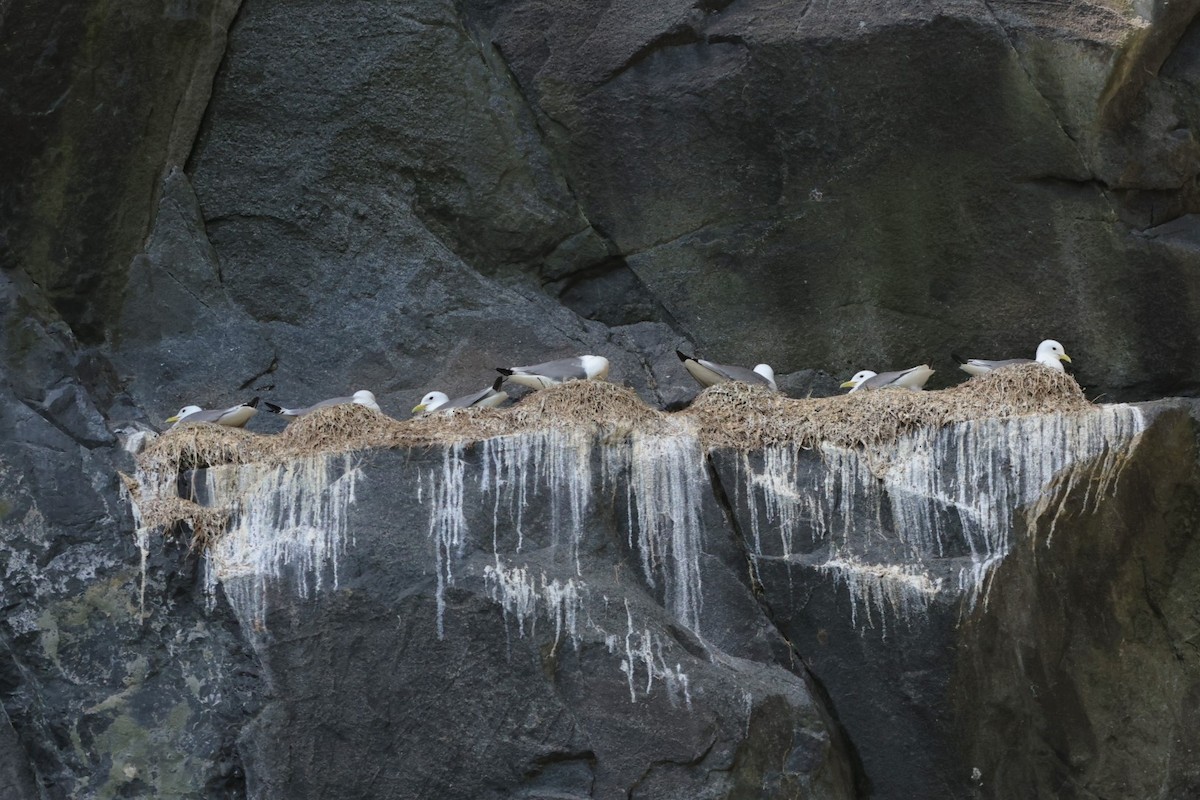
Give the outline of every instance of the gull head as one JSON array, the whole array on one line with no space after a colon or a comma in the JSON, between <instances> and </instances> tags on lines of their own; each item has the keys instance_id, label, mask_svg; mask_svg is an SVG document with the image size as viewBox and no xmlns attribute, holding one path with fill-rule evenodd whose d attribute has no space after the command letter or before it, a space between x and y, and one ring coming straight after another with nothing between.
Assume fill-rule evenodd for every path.
<instances>
[{"instance_id":1,"label":"gull head","mask_svg":"<svg viewBox=\"0 0 1200 800\"><path fill-rule=\"evenodd\" d=\"M768 384L773 391L779 391L775 379L775 374L773 369L769 364L763 363L756 365L752 371L766 379Z\"/></svg>"},{"instance_id":2,"label":"gull head","mask_svg":"<svg viewBox=\"0 0 1200 800\"><path fill-rule=\"evenodd\" d=\"M601 356L589 355L584 355L579 357L582 369L583 369L587 379L592 379L603 380L607 378L610 368L610 364L607 358Z\"/></svg>"},{"instance_id":3,"label":"gull head","mask_svg":"<svg viewBox=\"0 0 1200 800\"><path fill-rule=\"evenodd\" d=\"M438 391L432 391L423 397L420 403L412 409L412 414L419 414L435 410L449 401L449 397L445 393Z\"/></svg>"},{"instance_id":4,"label":"gull head","mask_svg":"<svg viewBox=\"0 0 1200 800\"><path fill-rule=\"evenodd\" d=\"M852 378L840 384L840 388L849 388L851 392L856 391L862 383L871 378L877 376L876 372L869 370L862 370L854 375Z\"/></svg>"},{"instance_id":5,"label":"gull head","mask_svg":"<svg viewBox=\"0 0 1200 800\"><path fill-rule=\"evenodd\" d=\"M166 419L165 422L170 423L176 423L180 421L184 418L190 415L198 412L202 410L201 407L194 405L189 405L183 407L173 416Z\"/></svg>"},{"instance_id":6,"label":"gull head","mask_svg":"<svg viewBox=\"0 0 1200 800\"><path fill-rule=\"evenodd\" d=\"M1065 352L1064 346L1055 340L1044 340L1039 345L1036 352L1036 361L1063 373L1064 369L1061 362L1064 361L1071 363L1071 359Z\"/></svg>"},{"instance_id":7,"label":"gull head","mask_svg":"<svg viewBox=\"0 0 1200 800\"><path fill-rule=\"evenodd\" d=\"M365 406L377 412L382 413L378 405L374 394L368 390L359 390L354 392L352 399L353 403Z\"/></svg>"}]
</instances>

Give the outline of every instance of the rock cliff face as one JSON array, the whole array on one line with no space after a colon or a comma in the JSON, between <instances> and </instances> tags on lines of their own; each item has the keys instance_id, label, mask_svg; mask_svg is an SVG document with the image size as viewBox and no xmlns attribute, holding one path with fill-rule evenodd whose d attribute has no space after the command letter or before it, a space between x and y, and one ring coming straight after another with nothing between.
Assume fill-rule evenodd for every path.
<instances>
[{"instance_id":1,"label":"rock cliff face","mask_svg":"<svg viewBox=\"0 0 1200 800\"><path fill-rule=\"evenodd\" d=\"M682 403L695 391L671 351L683 343L723 362L771 362L792 395L831 392L837 375L968 354L1022 354L1048 334L1064 340L1090 396L1112 401L1194 394L1200 381L1197 311L1200 40L1199 2L765 1L294 3L204 0L133 8L98 1L0 6L0 125L8 134L0 155L0 599L0 793L12 798L326 796L345 785L362 796L829 797L1192 796L1200 791L1196 751L1197 471L1194 426L1181 403L1112 407L1078 430L1055 418L970 423L907 438L889 452L702 449L674 444L526 441L429 452L380 452L294 465L291 473L217 467L184 486L206 502L276 488L233 514L231 536L204 562L177 539L140 531L117 473L135 469L115 432L127 421L156 423L184 403L228 404L254 394L299 401L371 386L394 415L429 389L478 390L494 365L589 351L610 357L615 377L658 406Z\"/></svg>"},{"instance_id":2,"label":"rock cliff face","mask_svg":"<svg viewBox=\"0 0 1200 800\"><path fill-rule=\"evenodd\" d=\"M917 432L869 450L781 445L755 451L716 450L709 456L684 424L668 435L592 435L556 428L419 451L363 451L209 469L174 477L144 473L141 498L182 493L228 515L227 532L208 553L204 584L212 609L229 606L265 675L264 706L238 734L251 797L318 797L341 791L363 796L936 797L1095 794L1185 796L1197 787L1187 712L1161 715L1200 684L1200 667L1186 645L1191 519L1178 515L1195 493L1193 426L1185 409L1163 403L970 422ZM1148 519L1139 500L1147 482L1170 492ZM1098 611L1098 586L1123 589ZM1098 630L1076 631L1071 622L1080 615Z\"/></svg>"}]
</instances>

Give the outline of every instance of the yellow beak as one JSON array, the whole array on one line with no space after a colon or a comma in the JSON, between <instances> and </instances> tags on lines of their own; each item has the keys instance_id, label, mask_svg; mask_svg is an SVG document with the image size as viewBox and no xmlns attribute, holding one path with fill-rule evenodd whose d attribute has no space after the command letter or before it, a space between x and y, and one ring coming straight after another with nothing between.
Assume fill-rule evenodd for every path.
<instances>
[{"instance_id":1,"label":"yellow beak","mask_svg":"<svg viewBox=\"0 0 1200 800\"><path fill-rule=\"evenodd\" d=\"M1072 363L1072 362L1071 358L1066 354L1064 353L1059 356L1060 360L1064 361L1068 363Z\"/></svg>"},{"instance_id":2,"label":"yellow beak","mask_svg":"<svg viewBox=\"0 0 1200 800\"><path fill-rule=\"evenodd\" d=\"M165 420L166 423L173 423L178 421L180 417L178 416L180 415L175 415L171 417L170 417Z\"/></svg>"},{"instance_id":3,"label":"yellow beak","mask_svg":"<svg viewBox=\"0 0 1200 800\"><path fill-rule=\"evenodd\" d=\"M412 409L411 413L416 414L425 411L425 404L422 403L416 406Z\"/></svg>"},{"instance_id":4,"label":"yellow beak","mask_svg":"<svg viewBox=\"0 0 1200 800\"><path fill-rule=\"evenodd\" d=\"M853 388L856 384L852 379L847 381L840 384L840 388Z\"/></svg>"}]
</instances>

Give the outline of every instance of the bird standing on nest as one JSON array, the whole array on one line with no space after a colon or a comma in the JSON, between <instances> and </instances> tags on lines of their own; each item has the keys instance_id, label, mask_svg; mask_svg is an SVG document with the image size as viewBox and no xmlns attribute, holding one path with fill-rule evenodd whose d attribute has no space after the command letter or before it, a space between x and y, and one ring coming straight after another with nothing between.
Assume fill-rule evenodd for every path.
<instances>
[{"instance_id":1,"label":"bird standing on nest","mask_svg":"<svg viewBox=\"0 0 1200 800\"><path fill-rule=\"evenodd\" d=\"M1038 346L1034 360L1021 358L1002 360L967 359L952 353L953 358L960 364L960 369L973 376L982 375L1006 366L1036 362L1044 365L1059 372L1066 372L1061 362L1071 363L1071 359L1065 352L1064 346L1057 341L1048 339L1041 342Z\"/></svg>"},{"instance_id":2,"label":"bird standing on nest","mask_svg":"<svg viewBox=\"0 0 1200 800\"><path fill-rule=\"evenodd\" d=\"M730 381L737 381L755 385L764 385L775 391L778 391L772 367L764 363L756 365L752 370L739 366L725 365L689 356L676 349L676 354L692 377L703 386L707 387Z\"/></svg>"}]
</instances>

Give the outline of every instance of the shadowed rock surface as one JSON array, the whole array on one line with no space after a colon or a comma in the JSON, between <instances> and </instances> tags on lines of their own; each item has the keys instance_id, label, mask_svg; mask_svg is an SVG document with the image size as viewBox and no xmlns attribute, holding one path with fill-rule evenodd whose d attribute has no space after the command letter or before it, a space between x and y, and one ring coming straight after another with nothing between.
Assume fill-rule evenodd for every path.
<instances>
[{"instance_id":1,"label":"shadowed rock surface","mask_svg":"<svg viewBox=\"0 0 1200 800\"><path fill-rule=\"evenodd\" d=\"M368 537L347 559L381 558L338 591L270 605L267 630L313 634L272 641L223 600L210 609L198 563L178 538L139 540L116 471L134 469L114 432L125 422L156 423L186 403L221 407L257 394L297 402L369 388L396 414L434 387L456 396L486 386L493 367L591 351L613 360L613 375L656 405L681 404L696 392L672 350L739 364L772 363L786 392L825 394L853 371L934 363L933 387L955 380L947 355L1028 356L1045 335L1063 340L1091 397L1118 400L1194 394L1200 383L1197 312L1200 43L1196 2L758 2L545 3L540 0L330 4L220 1L117 8L106 2L0 7L0 130L0 453L0 700L0 787L13 797L288 796L311 763L286 741L309 711L338 724L303 746L344 754L347 785L405 787L434 796L479 796L520 785L529 797L635 788L633 796L790 796L806 781L827 796L1112 796L1186 797L1197 792L1195 571L1195 427L1177 412L1159 412L1106 496L1097 502L1083 482L1053 490L1068 511L1030 518L1014 504L1013 546L970 614L939 594L918 623L877 614L869 625L829 571L757 545L727 456L713 456L711 492L729 502L725 521L707 504L702 527L714 561L707 614L730 602L728 617L701 631L765 688L742 730L730 664L717 663L680 628L677 601L643 585L635 603L657 635L718 692L691 717L652 694L626 737L607 715L628 719L607 646L595 638L570 645L547 677L544 639L512 637L482 576L491 548L461 554L474 577L448 592L447 638L429 638L430 587L380 599L372 575L419 584ZM455 699L498 684L511 694L535 681L544 692L507 718L499 688L479 719L455 718L459 732L482 720L509 726L472 775L449 776L442 758L455 741L420 742L411 769L373 774L344 721L354 707L324 699L354 653L371 667L403 653L403 675L450 675L466 650L479 660ZM373 742L411 741L386 719L427 721L398 696L371 701ZM629 559L617 527L590 533L589 581ZM851 554L898 568L914 554L882 547ZM359 521L377 527L428 524L381 517ZM354 696L374 685L352 672ZM671 751L667 728L687 734ZM884 514L880 542L897 531Z\"/></svg>"}]
</instances>

